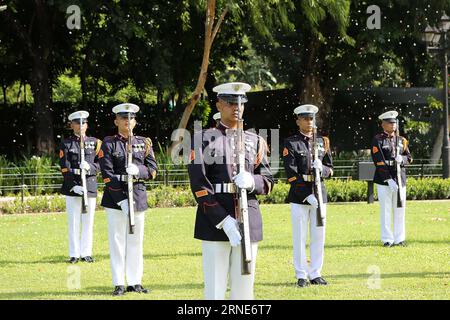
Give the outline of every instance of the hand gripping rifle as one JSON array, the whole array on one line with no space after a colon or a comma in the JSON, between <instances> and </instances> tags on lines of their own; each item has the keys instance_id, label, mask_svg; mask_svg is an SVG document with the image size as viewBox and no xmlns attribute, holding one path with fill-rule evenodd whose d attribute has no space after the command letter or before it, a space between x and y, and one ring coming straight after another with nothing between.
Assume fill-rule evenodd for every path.
<instances>
[{"instance_id":1,"label":"hand gripping rifle","mask_svg":"<svg viewBox=\"0 0 450 320\"><path fill-rule=\"evenodd\" d=\"M318 202L318 207L316 211L317 217L317 221L316 226L320 227L324 226L324 220L325 218L323 214L323 209L324 205L323 200L322 187L321 174L319 168L313 168L313 192ZM317 134L316 117L317 116L313 115L313 133L312 137L313 153L313 161L319 159L318 152L319 146L317 140Z\"/></svg>"},{"instance_id":2,"label":"hand gripping rifle","mask_svg":"<svg viewBox=\"0 0 450 320\"><path fill-rule=\"evenodd\" d=\"M134 208L134 200L133 193L134 189L133 182L133 175L129 174L127 176L128 198L129 212L128 216L129 220L129 234L134 234L135 221ZM132 140L131 119L131 115L132 114L128 113L128 132L127 155L127 169L132 164L133 158Z\"/></svg>"},{"instance_id":3,"label":"hand gripping rifle","mask_svg":"<svg viewBox=\"0 0 450 320\"><path fill-rule=\"evenodd\" d=\"M401 208L404 206L403 203L404 202L401 196L402 185L401 168L401 162L396 161L396 175L398 187L397 196L397 208ZM396 133L396 155L401 155L402 153L400 142L399 127L399 122L397 118Z\"/></svg>"},{"instance_id":4,"label":"hand gripping rifle","mask_svg":"<svg viewBox=\"0 0 450 320\"><path fill-rule=\"evenodd\" d=\"M237 188L237 218L242 239L241 243L242 261L241 275L247 275L251 274L250 264L252 259L252 255L250 238L249 219L248 213L247 190L243 189ZM245 135L243 127L243 122L241 110L242 109L241 102L241 96L238 96L238 117L237 140L238 164L238 173L245 171Z\"/></svg>"},{"instance_id":5,"label":"hand gripping rifle","mask_svg":"<svg viewBox=\"0 0 450 320\"><path fill-rule=\"evenodd\" d=\"M86 174L85 170L80 168L81 184L83 189L82 202L82 211L80 211L84 214L87 213L88 198L87 193ZM85 160L85 135L84 135L82 130L83 122L83 118L80 117L80 163L83 163Z\"/></svg>"}]
</instances>

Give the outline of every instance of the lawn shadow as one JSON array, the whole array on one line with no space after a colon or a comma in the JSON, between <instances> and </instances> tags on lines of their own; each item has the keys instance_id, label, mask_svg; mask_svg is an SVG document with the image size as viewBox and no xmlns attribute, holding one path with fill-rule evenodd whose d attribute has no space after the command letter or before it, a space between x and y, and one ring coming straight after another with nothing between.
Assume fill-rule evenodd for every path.
<instances>
[{"instance_id":1,"label":"lawn shadow","mask_svg":"<svg viewBox=\"0 0 450 320\"><path fill-rule=\"evenodd\" d=\"M60 263L70 265L80 265L78 264L88 265L88 263L80 261L75 264L71 264L67 261L69 261L69 256L58 255L56 256L50 256L42 258L41 260L25 261L4 260L0 260L0 267L7 266L5 265L27 264L56 264ZM100 262L103 260L109 259L109 255L96 255L92 257L95 259L95 262L93 263Z\"/></svg>"},{"instance_id":2,"label":"lawn shadow","mask_svg":"<svg viewBox=\"0 0 450 320\"><path fill-rule=\"evenodd\" d=\"M202 255L202 253L200 252L174 252L176 253L160 254L151 254L153 253L148 254L144 254L144 258L147 259L154 259L152 258L159 259L169 259L179 257L197 257Z\"/></svg>"},{"instance_id":3,"label":"lawn shadow","mask_svg":"<svg viewBox=\"0 0 450 320\"><path fill-rule=\"evenodd\" d=\"M0 267L11 265L24 264L56 264L60 263L70 265L81 265L79 264L87 265L87 263L80 261L76 264L72 264L68 263L69 257L61 255L57 255L55 256L51 256L45 257L40 260L25 261L15 260L0 260ZM144 254L144 259L174 259L178 257L196 257L201 256L201 252L177 252L179 253L159 254L154 254L150 253ZM93 255L95 262L93 263L98 263L104 261L108 261L110 258L109 254L99 254L97 255Z\"/></svg>"},{"instance_id":4,"label":"lawn shadow","mask_svg":"<svg viewBox=\"0 0 450 320\"><path fill-rule=\"evenodd\" d=\"M186 290L199 289L203 289L204 287L203 283L175 283L175 282L171 284L164 283L160 283L150 284L144 287L148 287L151 290Z\"/></svg>"},{"instance_id":5,"label":"lawn shadow","mask_svg":"<svg viewBox=\"0 0 450 320\"><path fill-rule=\"evenodd\" d=\"M450 272L418 272L406 273L408 272L402 273L383 273L379 274L381 279L386 278L423 278L436 277L443 278L450 277ZM350 274L330 275L326 278L333 279L337 279L358 278L362 278L367 279L374 274L371 273L360 273L356 274Z\"/></svg>"},{"instance_id":6,"label":"lawn shadow","mask_svg":"<svg viewBox=\"0 0 450 320\"><path fill-rule=\"evenodd\" d=\"M404 278L432 278L436 277L444 279L445 278L450 277L450 272L414 272L410 273L404 272L406 273L381 273L380 276L381 279ZM354 274L350 274L328 275L324 275L324 277L329 283L331 285L333 284L333 280L348 279L368 279L374 274L368 273L356 273ZM258 286L280 287L284 287L295 286L295 279L291 280L293 281L289 281L274 283L257 283Z\"/></svg>"},{"instance_id":7,"label":"lawn shadow","mask_svg":"<svg viewBox=\"0 0 450 320\"><path fill-rule=\"evenodd\" d=\"M383 243L379 240L353 240L347 243L337 244L325 244L325 249L340 248L348 248L371 247L383 247ZM450 240L446 241L447 240L416 240L412 239L406 241L408 246L411 246L415 244L446 244L450 243ZM261 244L257 250L292 250L292 245L267 245ZM309 241L306 247L309 248Z\"/></svg>"},{"instance_id":8,"label":"lawn shadow","mask_svg":"<svg viewBox=\"0 0 450 320\"><path fill-rule=\"evenodd\" d=\"M57 300L62 300L61 296L103 296L108 295L110 290L112 292L111 288L109 288L103 292L94 291L90 292L85 289L81 289L76 291L52 291L44 292L46 291L40 292L19 292L21 291L13 292L0 292L0 300L17 299L22 299L26 300L33 299L41 300L40 299L45 300L53 298ZM70 299L70 297L63 299L65 300Z\"/></svg>"}]
</instances>

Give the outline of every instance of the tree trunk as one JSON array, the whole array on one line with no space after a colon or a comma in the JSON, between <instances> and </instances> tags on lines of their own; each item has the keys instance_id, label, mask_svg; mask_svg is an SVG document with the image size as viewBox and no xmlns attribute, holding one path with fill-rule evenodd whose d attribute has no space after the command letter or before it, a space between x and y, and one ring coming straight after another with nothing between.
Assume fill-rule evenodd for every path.
<instances>
[{"instance_id":1,"label":"tree trunk","mask_svg":"<svg viewBox=\"0 0 450 320\"><path fill-rule=\"evenodd\" d=\"M92 45L92 36L91 36L88 41L86 46L83 51L84 51L84 58L82 62L80 75L80 79L82 98L82 107L85 111L88 107L88 87L87 82L88 70L91 59L92 53L91 47Z\"/></svg>"},{"instance_id":2,"label":"tree trunk","mask_svg":"<svg viewBox=\"0 0 450 320\"><path fill-rule=\"evenodd\" d=\"M27 96L26 89L27 83L25 79L24 81L24 95L23 93L24 105L28 104L27 103Z\"/></svg>"},{"instance_id":3,"label":"tree trunk","mask_svg":"<svg viewBox=\"0 0 450 320\"><path fill-rule=\"evenodd\" d=\"M55 147L53 133L53 121L51 111L51 88L49 80L48 70L44 62L39 64L35 63L33 66L31 74L31 81L30 83L34 98L36 127L35 126L36 134L35 141L38 154L41 155L45 154L49 155L54 153Z\"/></svg>"},{"instance_id":4,"label":"tree trunk","mask_svg":"<svg viewBox=\"0 0 450 320\"><path fill-rule=\"evenodd\" d=\"M87 66L86 58L83 62L82 67L82 69L80 73L80 79L82 98L82 107L85 111L87 107L87 90L88 92L87 85L87 76L86 72Z\"/></svg>"},{"instance_id":5,"label":"tree trunk","mask_svg":"<svg viewBox=\"0 0 450 320\"><path fill-rule=\"evenodd\" d=\"M3 102L6 107L7 101L7 96L6 98L7 90L7 86L4 84L2 84L3 101Z\"/></svg>"},{"instance_id":6,"label":"tree trunk","mask_svg":"<svg viewBox=\"0 0 450 320\"><path fill-rule=\"evenodd\" d=\"M19 83L19 87L16 99L16 103L19 104L20 102L21 95L22 91L23 80L21 79Z\"/></svg>"},{"instance_id":7,"label":"tree trunk","mask_svg":"<svg viewBox=\"0 0 450 320\"><path fill-rule=\"evenodd\" d=\"M174 107L178 108L182 105L184 97L184 90L182 85L180 85L177 90L178 96L177 94L176 106Z\"/></svg>"},{"instance_id":8,"label":"tree trunk","mask_svg":"<svg viewBox=\"0 0 450 320\"><path fill-rule=\"evenodd\" d=\"M30 78L31 89L33 93L35 107L34 112L36 124L36 135L35 139L36 146L36 150L39 155L55 153L54 147L53 126L51 110L51 103L50 66L51 57L53 46L53 38L54 18L55 12L52 7L48 7L45 1L41 0L34 0L34 10L28 25L22 23L17 17L13 15L13 11L8 8L3 14L7 21L16 33L25 51L28 55L32 63Z\"/></svg>"},{"instance_id":9,"label":"tree trunk","mask_svg":"<svg viewBox=\"0 0 450 320\"><path fill-rule=\"evenodd\" d=\"M193 110L200 98L200 95L204 87L206 81L209 63L209 57L213 41L228 11L227 7L224 9L215 26L214 27L216 0L208 0L207 5L205 25L205 34L203 56L201 67L196 87L190 98L179 123L178 129L186 129L189 120ZM182 142L176 137L170 148L168 149L169 155L177 144Z\"/></svg>"},{"instance_id":10,"label":"tree trunk","mask_svg":"<svg viewBox=\"0 0 450 320\"><path fill-rule=\"evenodd\" d=\"M317 125L320 132L328 134L329 130L329 120L331 109L331 101L326 92L326 89L322 88L322 81L323 69L319 61L325 61L321 55L322 43L313 37L310 37L308 46L305 52L305 62L303 66L302 74L300 80L300 88L299 99L301 104L311 104L316 105L319 109L317 117Z\"/></svg>"}]
</instances>

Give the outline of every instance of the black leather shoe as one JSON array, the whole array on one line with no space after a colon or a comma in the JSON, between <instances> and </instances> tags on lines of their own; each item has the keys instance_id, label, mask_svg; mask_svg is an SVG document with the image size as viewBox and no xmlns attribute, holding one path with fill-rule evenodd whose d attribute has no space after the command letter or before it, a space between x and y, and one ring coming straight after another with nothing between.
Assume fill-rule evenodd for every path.
<instances>
[{"instance_id":1,"label":"black leather shoe","mask_svg":"<svg viewBox=\"0 0 450 320\"><path fill-rule=\"evenodd\" d=\"M327 283L322 277L318 277L309 281L313 285L327 285Z\"/></svg>"},{"instance_id":2,"label":"black leather shoe","mask_svg":"<svg viewBox=\"0 0 450 320\"><path fill-rule=\"evenodd\" d=\"M392 243L388 242L386 242L382 245L385 247L392 247Z\"/></svg>"},{"instance_id":3,"label":"black leather shoe","mask_svg":"<svg viewBox=\"0 0 450 320\"><path fill-rule=\"evenodd\" d=\"M407 245L405 241L402 241L396 244L393 245L399 246L406 247Z\"/></svg>"},{"instance_id":4,"label":"black leather shoe","mask_svg":"<svg viewBox=\"0 0 450 320\"><path fill-rule=\"evenodd\" d=\"M297 284L298 287L304 287L309 286L309 284L307 280L305 279L298 279Z\"/></svg>"},{"instance_id":5,"label":"black leather shoe","mask_svg":"<svg viewBox=\"0 0 450 320\"><path fill-rule=\"evenodd\" d=\"M142 285L136 285L134 286L127 286L127 290L125 291L129 292L144 293L146 294L149 293L149 290L142 287Z\"/></svg>"},{"instance_id":6,"label":"black leather shoe","mask_svg":"<svg viewBox=\"0 0 450 320\"><path fill-rule=\"evenodd\" d=\"M74 257L70 257L69 261L68 262L72 264L74 264L78 262L79 260L79 259Z\"/></svg>"},{"instance_id":7,"label":"black leather shoe","mask_svg":"<svg viewBox=\"0 0 450 320\"><path fill-rule=\"evenodd\" d=\"M95 260L90 256L85 256L87 257L82 257L81 260L82 261L89 263L93 263Z\"/></svg>"},{"instance_id":8,"label":"black leather shoe","mask_svg":"<svg viewBox=\"0 0 450 320\"><path fill-rule=\"evenodd\" d=\"M114 296L121 296L125 294L125 287L123 286L116 286L115 289L112 294Z\"/></svg>"}]
</instances>

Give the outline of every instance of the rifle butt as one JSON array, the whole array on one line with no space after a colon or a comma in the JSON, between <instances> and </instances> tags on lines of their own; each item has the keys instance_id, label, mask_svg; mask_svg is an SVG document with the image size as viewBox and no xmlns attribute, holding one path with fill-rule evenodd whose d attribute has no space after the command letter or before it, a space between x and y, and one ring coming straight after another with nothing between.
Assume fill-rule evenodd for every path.
<instances>
[{"instance_id":1,"label":"rifle butt","mask_svg":"<svg viewBox=\"0 0 450 320\"><path fill-rule=\"evenodd\" d=\"M317 228L318 227L322 227L324 226L324 222L322 216L322 208L320 206L316 209L316 214L317 216L316 221L317 219L316 223Z\"/></svg>"},{"instance_id":2,"label":"rifle butt","mask_svg":"<svg viewBox=\"0 0 450 320\"><path fill-rule=\"evenodd\" d=\"M134 234L135 227L134 218L134 213L130 212L129 215L129 234Z\"/></svg>"},{"instance_id":3,"label":"rifle butt","mask_svg":"<svg viewBox=\"0 0 450 320\"><path fill-rule=\"evenodd\" d=\"M402 183L400 171L401 169L399 164L397 167L397 182L398 186L397 195L397 208L403 208L404 204L401 196L402 188Z\"/></svg>"},{"instance_id":4,"label":"rifle butt","mask_svg":"<svg viewBox=\"0 0 450 320\"><path fill-rule=\"evenodd\" d=\"M129 212L128 216L129 220L129 234L134 234L135 225L134 208L132 208L133 204L129 204Z\"/></svg>"},{"instance_id":5,"label":"rifle butt","mask_svg":"<svg viewBox=\"0 0 450 320\"><path fill-rule=\"evenodd\" d=\"M135 225L131 225L130 223L129 230L129 234L134 234L135 229Z\"/></svg>"},{"instance_id":6,"label":"rifle butt","mask_svg":"<svg viewBox=\"0 0 450 320\"><path fill-rule=\"evenodd\" d=\"M82 208L81 212L82 214L86 214L87 212L87 205L84 195L82 198Z\"/></svg>"},{"instance_id":7,"label":"rifle butt","mask_svg":"<svg viewBox=\"0 0 450 320\"><path fill-rule=\"evenodd\" d=\"M401 198L401 189L399 186L399 190L397 192L397 208L403 208L403 200Z\"/></svg>"},{"instance_id":8,"label":"rifle butt","mask_svg":"<svg viewBox=\"0 0 450 320\"><path fill-rule=\"evenodd\" d=\"M247 250L251 250L251 248L250 239L245 238L244 234L244 224L240 222L239 227L242 236L241 249L242 262L241 265L241 274L244 275L250 275L251 273L251 253Z\"/></svg>"}]
</instances>

